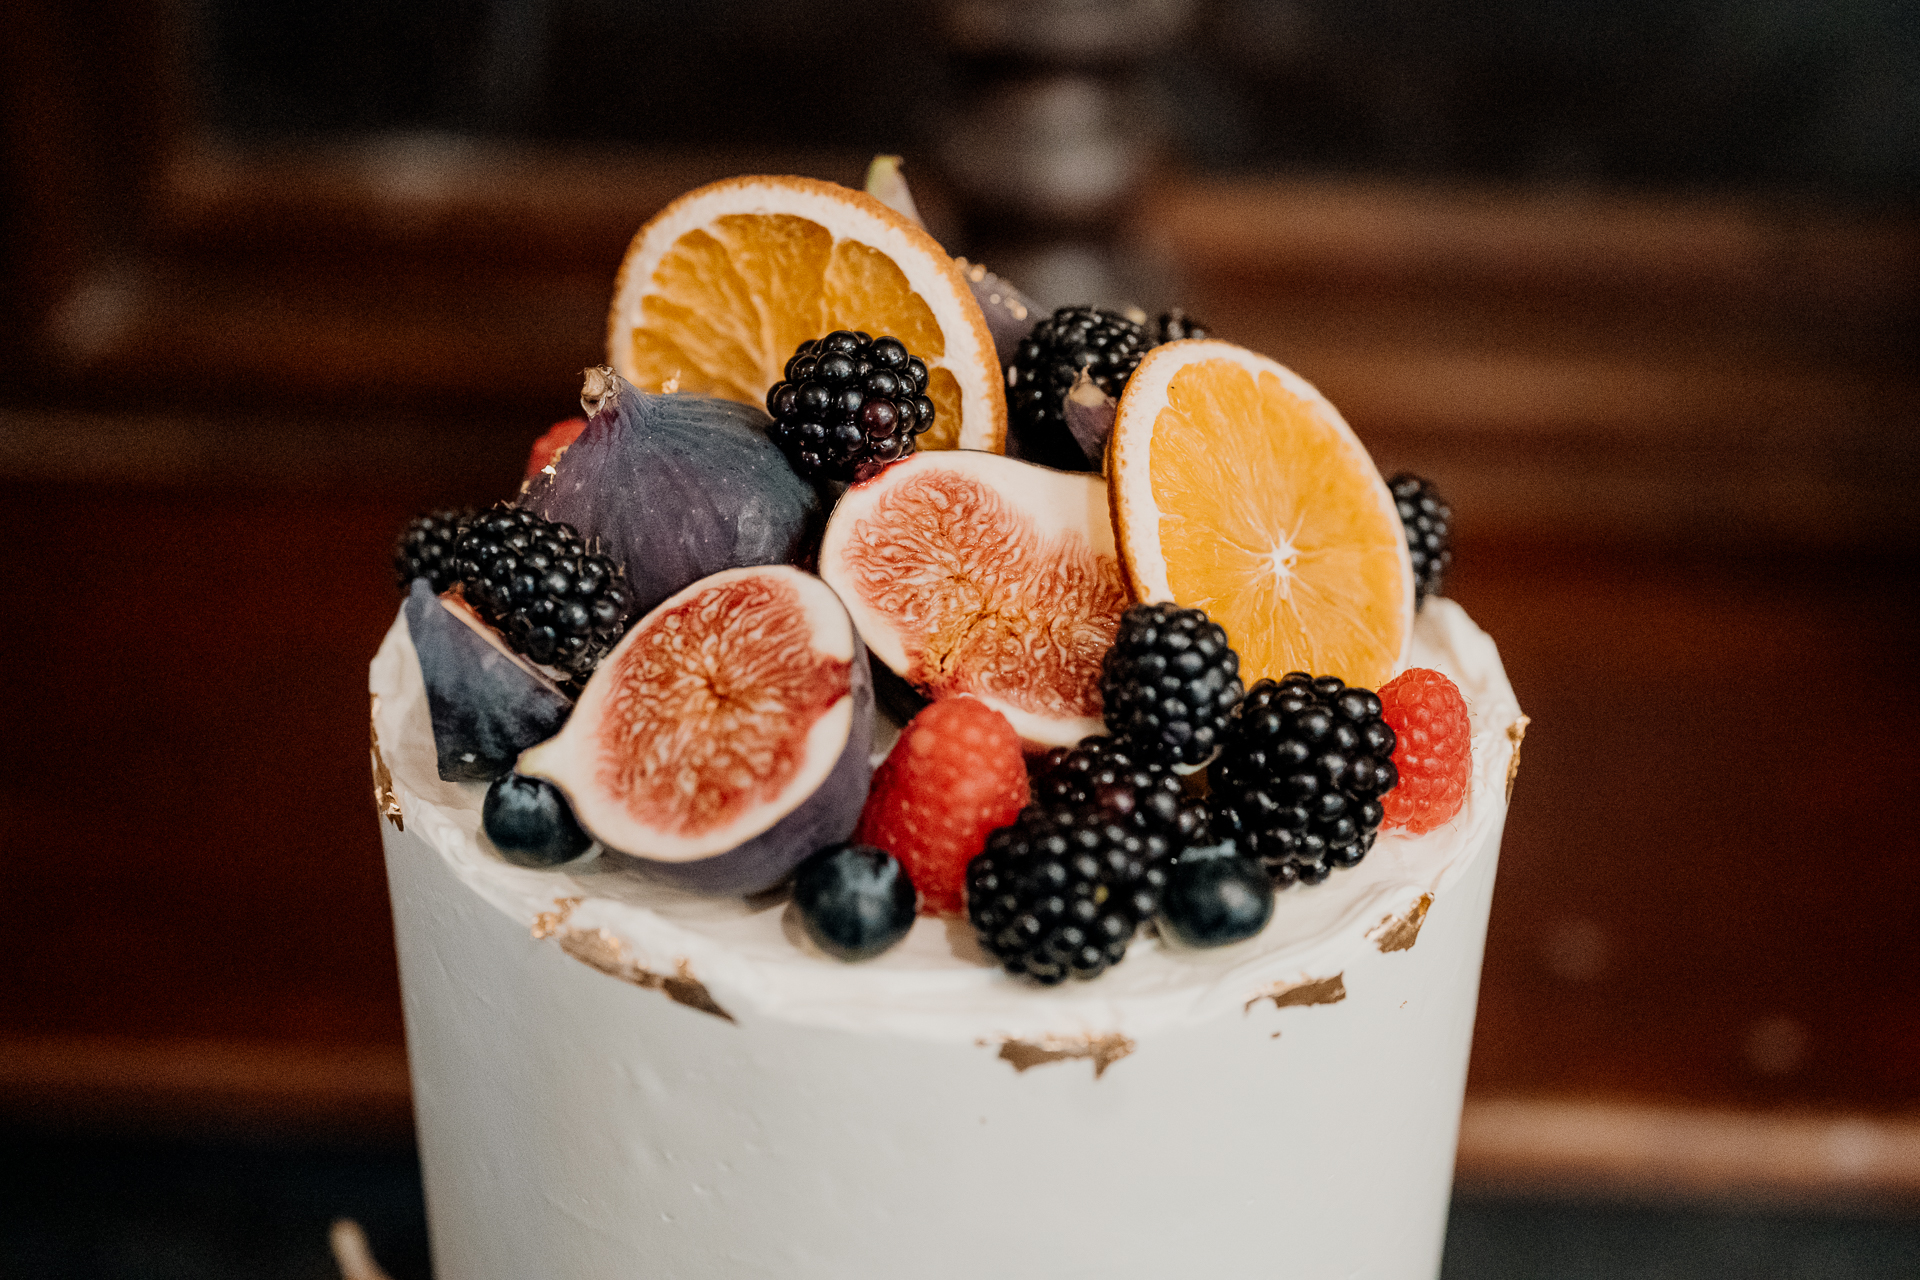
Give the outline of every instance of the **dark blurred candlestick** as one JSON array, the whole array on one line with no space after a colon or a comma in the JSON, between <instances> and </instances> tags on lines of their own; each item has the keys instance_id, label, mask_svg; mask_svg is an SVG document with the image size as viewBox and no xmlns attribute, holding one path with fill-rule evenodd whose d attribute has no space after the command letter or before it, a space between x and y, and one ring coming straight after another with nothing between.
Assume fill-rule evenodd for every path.
<instances>
[{"instance_id":1,"label":"dark blurred candlestick","mask_svg":"<svg viewBox=\"0 0 1920 1280\"><path fill-rule=\"evenodd\" d=\"M1142 87L1150 62L1183 36L1192 13L1191 0L950 0L941 8L942 27L952 50L959 82L956 109L943 125L938 154L961 203L969 238L978 254L1047 307L1082 301L1112 305L1157 293L1142 266L1117 256L1113 237L1130 202L1157 161L1159 129Z\"/></svg>"}]
</instances>

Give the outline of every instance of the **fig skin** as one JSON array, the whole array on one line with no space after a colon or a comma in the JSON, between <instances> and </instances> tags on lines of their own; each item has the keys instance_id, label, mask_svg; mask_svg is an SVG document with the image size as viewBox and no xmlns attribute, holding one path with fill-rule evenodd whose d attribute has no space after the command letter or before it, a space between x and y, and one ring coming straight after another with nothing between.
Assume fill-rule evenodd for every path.
<instances>
[{"instance_id":1,"label":"fig skin","mask_svg":"<svg viewBox=\"0 0 1920 1280\"><path fill-rule=\"evenodd\" d=\"M520 752L555 735L567 720L574 703L551 681L481 633L480 621L464 622L453 610L458 607L437 597L424 577L413 580L403 608L426 688L440 776L445 781L490 781L510 771Z\"/></svg>"},{"instance_id":2,"label":"fig skin","mask_svg":"<svg viewBox=\"0 0 1920 1280\"><path fill-rule=\"evenodd\" d=\"M819 492L795 473L765 432L771 420L762 409L709 396L644 393L608 370L588 370L588 425L551 467L529 479L516 504L545 518L573 525L587 541L625 566L637 617L699 579L728 568L804 561L824 518Z\"/></svg>"},{"instance_id":3,"label":"fig skin","mask_svg":"<svg viewBox=\"0 0 1920 1280\"><path fill-rule=\"evenodd\" d=\"M760 572L808 580L817 594L815 604L829 608L846 627L849 725L832 766L817 785L763 831L732 846L692 857L652 856L615 827L622 801L600 790L598 762L590 747L595 715L612 713L611 700L602 690L620 668L623 650L651 620L643 617L596 671L566 732L522 754L517 772L551 782L567 797L577 821L603 845L605 862L680 889L708 895L752 895L782 882L809 853L849 838L865 805L872 771L870 760L874 715L874 695L866 648L844 607L821 580L788 566L737 569L725 577ZM656 610L677 607L683 598L679 593ZM685 597L708 585L704 579L687 588ZM607 823L594 818L595 812L616 815Z\"/></svg>"}]
</instances>

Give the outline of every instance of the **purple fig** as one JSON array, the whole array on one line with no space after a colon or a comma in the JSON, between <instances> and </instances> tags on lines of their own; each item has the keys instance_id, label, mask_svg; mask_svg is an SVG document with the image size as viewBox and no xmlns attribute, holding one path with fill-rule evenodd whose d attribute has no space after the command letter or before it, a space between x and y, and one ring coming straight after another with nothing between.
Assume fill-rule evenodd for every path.
<instances>
[{"instance_id":1,"label":"purple fig","mask_svg":"<svg viewBox=\"0 0 1920 1280\"><path fill-rule=\"evenodd\" d=\"M1114 424L1118 402L1098 386L1086 370L1082 369L1063 401L1063 414L1066 425L1075 442L1086 456L1087 462L1097 470L1103 470L1106 445Z\"/></svg>"},{"instance_id":2,"label":"purple fig","mask_svg":"<svg viewBox=\"0 0 1920 1280\"><path fill-rule=\"evenodd\" d=\"M441 779L449 781L488 781L508 772L521 751L554 735L566 721L573 705L555 683L528 661L515 653L456 596L437 597L425 577L413 580L403 610L425 683Z\"/></svg>"},{"instance_id":3,"label":"purple fig","mask_svg":"<svg viewBox=\"0 0 1920 1280\"><path fill-rule=\"evenodd\" d=\"M726 568L801 561L822 516L816 489L798 477L765 432L770 420L761 409L714 397L642 392L604 367L587 371L587 426L561 457L529 481L517 503L547 519L568 523L597 548L625 566L636 611L645 612L693 582Z\"/></svg>"}]
</instances>

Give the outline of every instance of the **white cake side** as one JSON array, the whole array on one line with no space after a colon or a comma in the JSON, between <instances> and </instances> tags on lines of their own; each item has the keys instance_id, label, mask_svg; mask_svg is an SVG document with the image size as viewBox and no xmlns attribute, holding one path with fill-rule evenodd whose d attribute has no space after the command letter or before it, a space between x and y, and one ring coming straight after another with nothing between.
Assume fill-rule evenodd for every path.
<instances>
[{"instance_id":1,"label":"white cake side","mask_svg":"<svg viewBox=\"0 0 1920 1280\"><path fill-rule=\"evenodd\" d=\"M1092 983L1037 991L980 962L962 928L924 919L903 947L868 965L847 966L797 947L779 906L690 899L597 867L533 873L502 864L476 835L480 789L438 781L405 628L390 636L374 668L376 743L403 830L384 825L437 1273L472 1280L551 1276L834 1277L1277 1275L1422 1278L1436 1274L1485 931L1519 711L1491 643L1447 600L1424 610L1413 662L1449 671L1468 697L1475 727L1475 785L1466 811L1427 837L1384 836L1360 867L1283 895L1263 936L1216 952L1183 953L1144 936L1112 973Z\"/></svg>"}]
</instances>

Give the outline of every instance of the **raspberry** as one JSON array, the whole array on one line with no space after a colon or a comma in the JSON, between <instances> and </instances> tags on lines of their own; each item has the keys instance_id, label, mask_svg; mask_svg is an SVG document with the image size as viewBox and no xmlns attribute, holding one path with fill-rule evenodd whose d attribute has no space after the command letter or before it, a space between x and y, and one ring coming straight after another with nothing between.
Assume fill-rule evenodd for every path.
<instances>
[{"instance_id":1,"label":"raspberry","mask_svg":"<svg viewBox=\"0 0 1920 1280\"><path fill-rule=\"evenodd\" d=\"M1382 797L1383 827L1402 827L1414 834L1425 833L1452 820L1463 806L1471 780L1471 730L1466 703L1456 685L1444 673L1412 667L1378 690L1383 719L1393 728L1397 739L1392 758L1399 777L1398 785Z\"/></svg>"},{"instance_id":2,"label":"raspberry","mask_svg":"<svg viewBox=\"0 0 1920 1280\"><path fill-rule=\"evenodd\" d=\"M982 851L992 830L1012 823L1028 801L1028 780L1018 736L1003 715L974 698L955 697L937 701L916 714L874 776L868 799L851 841L881 848L902 861L920 894L925 915L961 912L967 863Z\"/></svg>"},{"instance_id":3,"label":"raspberry","mask_svg":"<svg viewBox=\"0 0 1920 1280\"><path fill-rule=\"evenodd\" d=\"M555 461L578 437L584 430L587 424L587 419L576 417L556 423L532 444L524 478L530 480Z\"/></svg>"}]
</instances>

